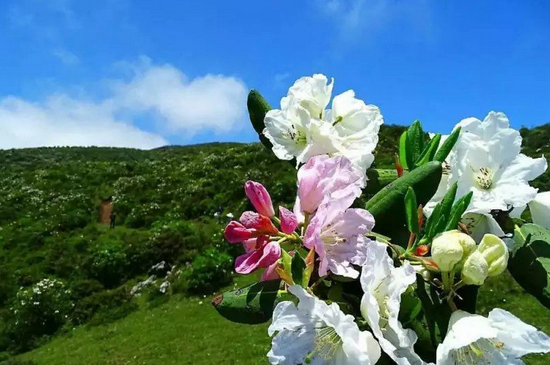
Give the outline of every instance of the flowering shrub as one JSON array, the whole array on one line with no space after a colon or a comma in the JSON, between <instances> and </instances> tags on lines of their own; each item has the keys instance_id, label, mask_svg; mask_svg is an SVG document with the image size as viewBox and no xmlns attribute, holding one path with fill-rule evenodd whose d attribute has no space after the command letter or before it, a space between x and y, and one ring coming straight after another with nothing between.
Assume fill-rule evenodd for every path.
<instances>
[{"instance_id":1,"label":"flowering shrub","mask_svg":"<svg viewBox=\"0 0 550 365\"><path fill-rule=\"evenodd\" d=\"M331 98L333 84L323 74L299 79L281 101L280 109L272 109L257 91L251 92L248 103L251 120L262 141L278 158L291 161L297 168L297 192L292 210L281 204L276 210L267 188L256 181L245 181L244 190L254 208L228 224L224 233L230 245L242 245L245 252L235 260L235 271L243 275L261 270L261 281L248 287L228 292L214 298L213 304L221 315L235 322L253 324L271 321L268 331L273 346L266 356L271 364L292 365L305 364L366 365L390 362L401 365L448 365L523 364L521 357L531 353L550 353L550 337L506 311L495 307L487 317L476 314L477 291L489 277L499 276L507 269L522 287L550 310L550 200L547 193L541 193L529 183L548 169L545 157L531 158L520 153L522 139L519 132L511 128L505 114L492 112L482 121L470 117L460 122L447 137L437 134L428 139L419 121L415 122L401 135L393 172L377 171L375 181L367 180L367 170L374 161L373 153L383 119L378 108L358 100L352 90L334 97L331 110L326 110ZM362 208L352 208L370 183L378 187ZM534 224L519 218L529 208Z\"/></svg>"},{"instance_id":2,"label":"flowering shrub","mask_svg":"<svg viewBox=\"0 0 550 365\"><path fill-rule=\"evenodd\" d=\"M186 284L186 288L188 292L196 294L211 294L218 289L231 283L232 279L232 266L233 260L231 256L214 248L210 248L200 255L195 258L183 275L183 279Z\"/></svg>"},{"instance_id":3,"label":"flowering shrub","mask_svg":"<svg viewBox=\"0 0 550 365\"><path fill-rule=\"evenodd\" d=\"M44 279L32 286L27 288L22 288L17 292L17 296L10 309L10 316L8 324L8 331L14 347L20 350L27 349L38 337L55 333L67 320L69 315L73 309L73 305L70 299L71 292L66 287L64 283L56 279Z\"/></svg>"}]
</instances>

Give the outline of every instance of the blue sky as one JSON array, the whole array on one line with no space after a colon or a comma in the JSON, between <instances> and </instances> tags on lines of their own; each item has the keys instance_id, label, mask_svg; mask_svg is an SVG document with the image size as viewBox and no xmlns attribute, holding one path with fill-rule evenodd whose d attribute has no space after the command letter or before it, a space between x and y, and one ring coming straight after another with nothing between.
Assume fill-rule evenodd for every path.
<instances>
[{"instance_id":1,"label":"blue sky","mask_svg":"<svg viewBox=\"0 0 550 365\"><path fill-rule=\"evenodd\" d=\"M419 118L428 130L446 133L461 119L472 116L483 118L490 110L505 111L514 127L539 125L550 122L550 3L545 0L518 1L360 0L241 0L237 1L115 0L4 0L0 4L0 148L46 145L115 145L148 148L167 143L182 144L210 141L255 141L256 137L248 125L245 104L247 90L257 87L275 107L295 78L320 72L335 78L335 93L354 88L358 97L380 107L387 123L405 125Z\"/></svg>"}]
</instances>

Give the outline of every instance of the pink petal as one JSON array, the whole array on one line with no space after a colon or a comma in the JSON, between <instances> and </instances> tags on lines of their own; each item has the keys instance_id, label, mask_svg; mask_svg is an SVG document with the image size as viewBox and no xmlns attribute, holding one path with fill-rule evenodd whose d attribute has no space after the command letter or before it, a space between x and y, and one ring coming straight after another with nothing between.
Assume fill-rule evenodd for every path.
<instances>
[{"instance_id":1,"label":"pink petal","mask_svg":"<svg viewBox=\"0 0 550 365\"><path fill-rule=\"evenodd\" d=\"M224 234L227 240L231 243L239 243L251 239L256 233L252 230L247 228L240 223L235 221L231 221L226 227L224 231Z\"/></svg>"},{"instance_id":2,"label":"pink petal","mask_svg":"<svg viewBox=\"0 0 550 365\"><path fill-rule=\"evenodd\" d=\"M298 221L296 215L291 211L284 207L280 206L279 209L279 213L281 224L281 229L284 233L288 234L292 234L296 229L298 225Z\"/></svg>"},{"instance_id":3,"label":"pink petal","mask_svg":"<svg viewBox=\"0 0 550 365\"><path fill-rule=\"evenodd\" d=\"M252 181L247 181L245 184L245 193L252 203L257 212L260 214L270 218L275 214L271 199L269 194L263 185L259 183Z\"/></svg>"},{"instance_id":4,"label":"pink petal","mask_svg":"<svg viewBox=\"0 0 550 365\"><path fill-rule=\"evenodd\" d=\"M242 274L248 274L260 268L264 268L269 266L278 260L280 256L281 252L279 244L275 242L271 242L264 246L263 249L259 249L249 253L237 257L235 264L235 272Z\"/></svg>"},{"instance_id":5,"label":"pink petal","mask_svg":"<svg viewBox=\"0 0 550 365\"><path fill-rule=\"evenodd\" d=\"M239 220L246 228L253 229L263 234L270 235L278 235L278 230L273 224L269 218L255 212L245 211L241 216Z\"/></svg>"},{"instance_id":6,"label":"pink petal","mask_svg":"<svg viewBox=\"0 0 550 365\"><path fill-rule=\"evenodd\" d=\"M279 265L278 261L276 261L276 262L266 268L261 277L261 281L266 281L279 279L279 275L276 270L277 269Z\"/></svg>"}]
</instances>

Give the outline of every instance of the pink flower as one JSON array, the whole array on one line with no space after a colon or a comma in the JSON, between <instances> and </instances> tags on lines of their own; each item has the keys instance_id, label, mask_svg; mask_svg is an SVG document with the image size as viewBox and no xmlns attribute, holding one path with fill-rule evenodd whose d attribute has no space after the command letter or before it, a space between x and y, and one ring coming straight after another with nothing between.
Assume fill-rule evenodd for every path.
<instances>
[{"instance_id":1,"label":"pink flower","mask_svg":"<svg viewBox=\"0 0 550 365\"><path fill-rule=\"evenodd\" d=\"M365 175L355 168L351 161L342 156L334 157L329 157L325 155L320 155L312 158L303 166L298 170L298 194L294 209L295 214L303 221L303 213L313 214L321 204L329 201L339 200L343 206L349 207L357 197L361 195L361 189L365 186L366 180Z\"/></svg>"},{"instance_id":2,"label":"pink flower","mask_svg":"<svg viewBox=\"0 0 550 365\"><path fill-rule=\"evenodd\" d=\"M225 228L224 234L227 240L231 243L240 243L252 238L256 236L254 230L247 228L240 223L236 221L231 221Z\"/></svg>"},{"instance_id":3,"label":"pink flower","mask_svg":"<svg viewBox=\"0 0 550 365\"><path fill-rule=\"evenodd\" d=\"M268 237L262 235L255 239L246 241L243 245L245 249L246 253L238 257L237 258L235 264L235 272L242 274L248 274L260 268L266 268L275 263L279 258L281 254L281 248L277 242L270 242Z\"/></svg>"},{"instance_id":4,"label":"pink flower","mask_svg":"<svg viewBox=\"0 0 550 365\"><path fill-rule=\"evenodd\" d=\"M247 196L250 200L257 212L262 215L271 218L275 214L271 199L269 194L263 185L259 183L252 181L247 181L245 184L245 192Z\"/></svg>"},{"instance_id":5,"label":"pink flower","mask_svg":"<svg viewBox=\"0 0 550 365\"><path fill-rule=\"evenodd\" d=\"M281 224L281 229L284 233L288 234L292 234L296 229L298 225L298 221L296 215L292 212L286 208L280 205L279 210L279 216Z\"/></svg>"},{"instance_id":6,"label":"pink flower","mask_svg":"<svg viewBox=\"0 0 550 365\"><path fill-rule=\"evenodd\" d=\"M276 270L279 266L279 265L278 261L275 261L275 262L266 268L261 277L261 281L266 281L279 279L280 277Z\"/></svg>"},{"instance_id":7,"label":"pink flower","mask_svg":"<svg viewBox=\"0 0 550 365\"><path fill-rule=\"evenodd\" d=\"M273 236L277 235L279 231L273 224L271 220L267 217L252 211L245 211L241 216L239 220L242 224L242 225L248 229L252 229L259 233L264 235Z\"/></svg>"},{"instance_id":8,"label":"pink flower","mask_svg":"<svg viewBox=\"0 0 550 365\"><path fill-rule=\"evenodd\" d=\"M304 239L304 245L309 248L315 247L315 251L319 256L320 261L319 270L319 276L325 276L330 271L335 274L353 278L357 278L359 273L352 265L362 265L366 257L366 251L370 240L363 235L374 228L374 218L368 211L361 209L345 209L337 202L329 203L320 206L308 227Z\"/></svg>"}]
</instances>

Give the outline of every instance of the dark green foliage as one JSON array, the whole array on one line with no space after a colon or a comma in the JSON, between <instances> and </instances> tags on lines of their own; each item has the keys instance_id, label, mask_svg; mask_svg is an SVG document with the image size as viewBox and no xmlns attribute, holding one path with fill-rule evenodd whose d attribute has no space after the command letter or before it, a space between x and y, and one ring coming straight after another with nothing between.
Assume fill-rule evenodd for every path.
<instances>
[{"instance_id":1,"label":"dark green foliage","mask_svg":"<svg viewBox=\"0 0 550 365\"><path fill-rule=\"evenodd\" d=\"M274 308L279 297L280 280L274 280L256 283L246 287L221 294L213 299L212 304L221 315L230 320L238 323L255 324L264 323L271 319Z\"/></svg>"},{"instance_id":2,"label":"dark green foliage","mask_svg":"<svg viewBox=\"0 0 550 365\"><path fill-rule=\"evenodd\" d=\"M214 248L211 248L195 258L184 274L184 279L187 284L187 291L194 294L211 294L216 290L223 286L227 285L232 282L233 260L231 256Z\"/></svg>"}]
</instances>

